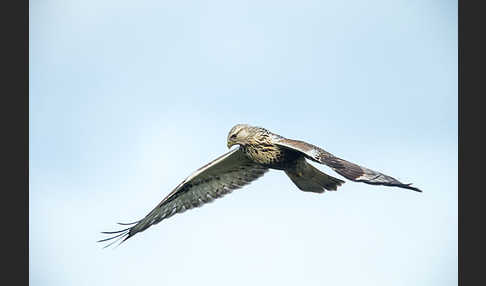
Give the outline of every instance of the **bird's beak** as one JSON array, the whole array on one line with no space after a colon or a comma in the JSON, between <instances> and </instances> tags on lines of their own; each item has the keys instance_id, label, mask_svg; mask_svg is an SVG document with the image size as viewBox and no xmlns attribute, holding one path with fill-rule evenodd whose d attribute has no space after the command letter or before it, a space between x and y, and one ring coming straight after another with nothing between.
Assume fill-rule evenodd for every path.
<instances>
[{"instance_id":1,"label":"bird's beak","mask_svg":"<svg viewBox=\"0 0 486 286\"><path fill-rule=\"evenodd\" d=\"M235 142L229 140L227 143L228 150L230 148L234 145L235 145Z\"/></svg>"}]
</instances>

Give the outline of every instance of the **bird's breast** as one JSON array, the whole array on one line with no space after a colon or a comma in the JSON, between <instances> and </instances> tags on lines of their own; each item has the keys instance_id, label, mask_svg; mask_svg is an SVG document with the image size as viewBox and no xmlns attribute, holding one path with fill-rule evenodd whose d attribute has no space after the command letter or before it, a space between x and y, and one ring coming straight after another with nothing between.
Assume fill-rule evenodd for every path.
<instances>
[{"instance_id":1,"label":"bird's breast","mask_svg":"<svg viewBox=\"0 0 486 286\"><path fill-rule=\"evenodd\" d=\"M295 156L275 145L271 144L264 144L247 145L244 149L245 152L250 159L255 162L275 169L284 169L287 162L295 160Z\"/></svg>"}]
</instances>

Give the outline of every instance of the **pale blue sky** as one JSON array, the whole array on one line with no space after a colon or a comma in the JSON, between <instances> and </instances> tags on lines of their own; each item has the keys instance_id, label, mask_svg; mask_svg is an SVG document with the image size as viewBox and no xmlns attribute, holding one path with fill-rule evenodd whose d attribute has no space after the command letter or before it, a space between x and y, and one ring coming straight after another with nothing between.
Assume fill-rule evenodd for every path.
<instances>
[{"instance_id":1,"label":"pale blue sky","mask_svg":"<svg viewBox=\"0 0 486 286\"><path fill-rule=\"evenodd\" d=\"M187 1L30 0L29 68L30 110L29 272L31 285L438 285L457 285L457 1ZM282 172L272 171L250 185L212 203L161 222L114 249L103 249L95 241L104 237L99 232L118 229L116 223L140 219L190 173L226 151L226 136L230 128L239 122L265 127L286 137L308 141L343 158L387 174L423 189L424 193L347 181L338 191L318 194L300 192ZM338 175L324 165L314 165L332 175Z\"/></svg>"}]
</instances>

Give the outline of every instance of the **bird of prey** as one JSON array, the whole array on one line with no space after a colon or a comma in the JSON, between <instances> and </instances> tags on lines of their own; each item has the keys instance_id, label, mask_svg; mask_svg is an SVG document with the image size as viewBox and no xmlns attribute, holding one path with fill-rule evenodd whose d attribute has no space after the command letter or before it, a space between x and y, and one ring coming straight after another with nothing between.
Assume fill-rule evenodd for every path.
<instances>
[{"instance_id":1,"label":"bird of prey","mask_svg":"<svg viewBox=\"0 0 486 286\"><path fill-rule=\"evenodd\" d=\"M130 227L117 231L102 233L113 235L98 242L113 240L108 246L117 241L123 239L120 243L153 225L175 214L204 204L222 196L257 179L270 169L282 170L300 190L307 192L322 193L326 190L334 191L345 182L322 172L307 162L309 160L326 165L342 176L353 181L376 185L393 186L420 192L422 191L408 184L404 184L394 178L379 172L363 167L340 158L314 145L302 141L289 139L273 133L264 128L251 126L246 124L236 124L229 132L227 139L227 147L238 146L198 169L179 184L151 211L141 220L131 223L118 223L122 225L131 225Z\"/></svg>"}]
</instances>

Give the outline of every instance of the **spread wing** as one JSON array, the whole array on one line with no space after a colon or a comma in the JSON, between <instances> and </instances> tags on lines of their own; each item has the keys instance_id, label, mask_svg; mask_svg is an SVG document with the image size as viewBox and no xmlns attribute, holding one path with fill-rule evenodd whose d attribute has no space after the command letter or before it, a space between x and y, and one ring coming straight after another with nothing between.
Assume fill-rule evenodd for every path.
<instances>
[{"instance_id":1,"label":"spread wing","mask_svg":"<svg viewBox=\"0 0 486 286\"><path fill-rule=\"evenodd\" d=\"M328 152L314 145L301 141L284 138L279 138L274 143L279 146L287 148L301 153L311 160L328 166L341 175L350 180L358 182L363 182L369 184L377 185L394 186L413 190L421 193L421 190L410 185L412 184L404 184L394 178L376 171L369 169L339 158Z\"/></svg>"},{"instance_id":2,"label":"spread wing","mask_svg":"<svg viewBox=\"0 0 486 286\"><path fill-rule=\"evenodd\" d=\"M102 242L119 238L106 246L106 247L123 238L123 242L137 233L143 231L149 227L177 213L185 212L185 210L200 206L222 196L255 180L262 176L268 169L248 159L244 153L238 148L226 153L200 168L184 180L149 213L142 219L136 222L122 225L134 225L130 227L122 230L111 232L102 232L106 234L113 234L115 235L97 242Z\"/></svg>"}]
</instances>

